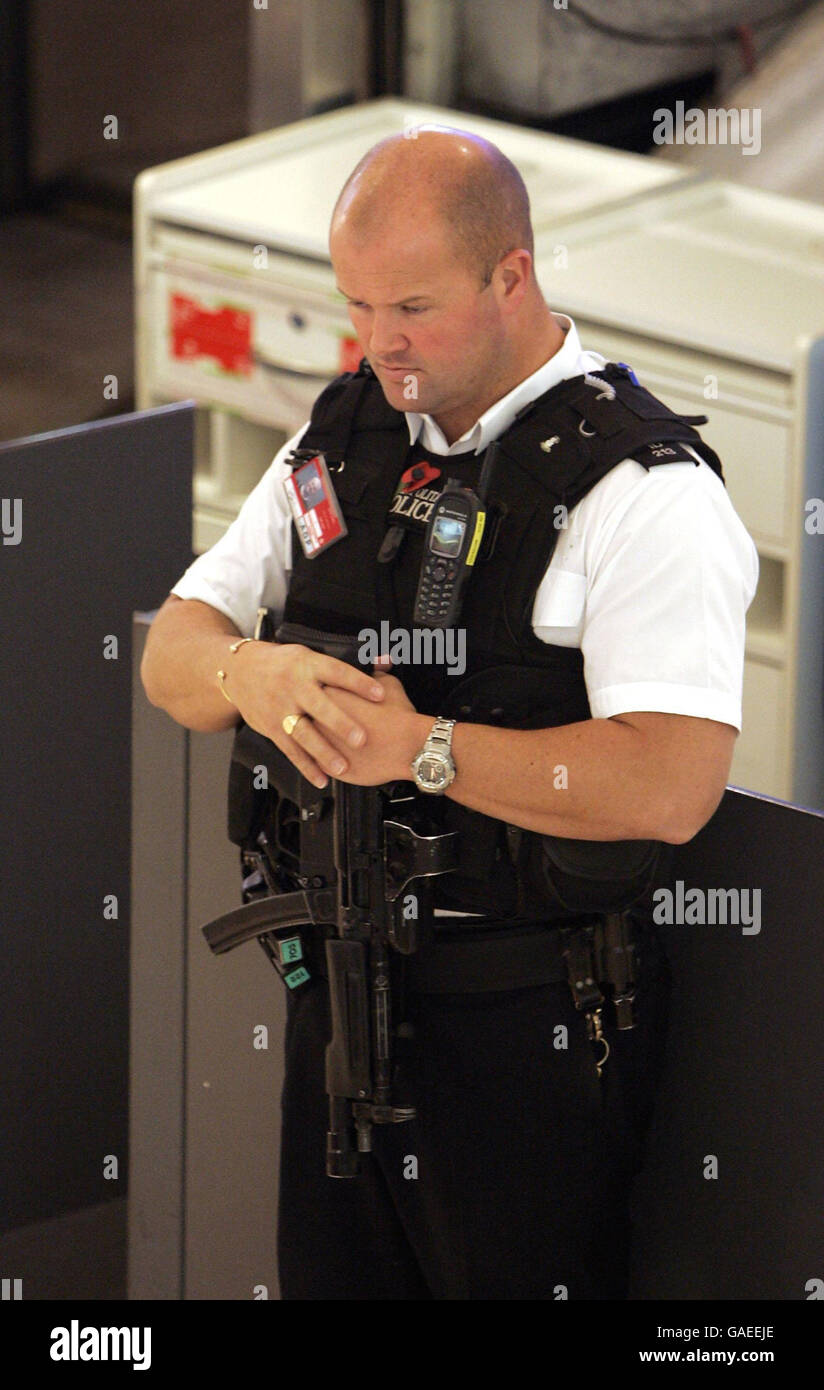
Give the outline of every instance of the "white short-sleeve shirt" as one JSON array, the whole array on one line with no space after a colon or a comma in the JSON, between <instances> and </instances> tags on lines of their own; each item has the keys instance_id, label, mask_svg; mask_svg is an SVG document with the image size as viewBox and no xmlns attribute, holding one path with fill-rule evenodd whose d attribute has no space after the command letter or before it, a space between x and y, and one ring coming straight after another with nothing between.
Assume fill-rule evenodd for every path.
<instances>
[{"instance_id":1,"label":"white short-sleeve shirt","mask_svg":"<svg viewBox=\"0 0 824 1390\"><path fill-rule=\"evenodd\" d=\"M758 554L721 481L705 463L673 463L649 469L628 458L612 469L571 511L536 595L531 619L536 636L547 643L582 648L584 676L593 718L608 717L632 711L657 711L713 719L740 729L746 611L758 585ZM286 461L304 433L305 426L281 449L223 537L192 564L171 591L182 599L199 599L228 616L243 635L252 636L259 606L283 613L291 564L291 518L282 482L291 470ZM557 314L566 335L563 346L544 365L486 411L472 428L450 446L432 417L407 412L410 443L419 438L432 457L482 450L509 427L518 411L563 379L604 367L602 355L582 350L574 322Z\"/></svg>"}]
</instances>

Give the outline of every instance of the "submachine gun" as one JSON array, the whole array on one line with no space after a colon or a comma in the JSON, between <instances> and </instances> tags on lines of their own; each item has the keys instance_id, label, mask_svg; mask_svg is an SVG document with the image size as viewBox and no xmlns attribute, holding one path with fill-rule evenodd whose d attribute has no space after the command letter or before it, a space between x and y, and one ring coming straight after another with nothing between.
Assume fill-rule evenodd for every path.
<instances>
[{"instance_id":1,"label":"submachine gun","mask_svg":"<svg viewBox=\"0 0 824 1390\"><path fill-rule=\"evenodd\" d=\"M427 878L453 870L458 864L458 833L427 834L415 814L416 800L404 783L365 788L334 780L320 793L268 739L242 724L234 740L233 775L240 763L251 784L252 769L264 765L277 797L293 810L293 823L297 828L297 873L286 875L266 829L257 824L255 837L244 842L243 861L262 887L256 899L202 927L208 944L217 955L256 938L290 989L308 982L296 929L309 925L326 930L325 951L333 1033L326 1050L325 1069L329 1108L326 1169L330 1177L353 1177L359 1170L359 1154L371 1150L371 1125L413 1120L415 1108L395 1105L392 1099L392 1049L391 952L412 955L431 928L431 898ZM289 624L278 629L274 640L299 644L360 666L357 640ZM404 910L413 893L415 912Z\"/></svg>"}]
</instances>

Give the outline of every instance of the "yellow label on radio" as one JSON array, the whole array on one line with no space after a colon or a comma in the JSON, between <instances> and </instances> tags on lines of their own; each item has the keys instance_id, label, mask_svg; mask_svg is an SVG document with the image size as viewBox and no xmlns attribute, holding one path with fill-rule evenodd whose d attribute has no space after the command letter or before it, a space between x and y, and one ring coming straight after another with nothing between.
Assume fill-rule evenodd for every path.
<instances>
[{"instance_id":1,"label":"yellow label on radio","mask_svg":"<svg viewBox=\"0 0 824 1390\"><path fill-rule=\"evenodd\" d=\"M476 517L475 531L468 552L466 562L467 566L471 566L474 564L483 534L485 522L485 512L479 511Z\"/></svg>"}]
</instances>

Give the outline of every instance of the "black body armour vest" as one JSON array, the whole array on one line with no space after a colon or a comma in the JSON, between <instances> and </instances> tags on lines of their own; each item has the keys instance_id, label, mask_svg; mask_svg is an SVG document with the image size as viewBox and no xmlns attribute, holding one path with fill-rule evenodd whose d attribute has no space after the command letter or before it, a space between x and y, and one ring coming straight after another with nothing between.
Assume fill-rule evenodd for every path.
<instances>
[{"instance_id":1,"label":"black body armour vest","mask_svg":"<svg viewBox=\"0 0 824 1390\"><path fill-rule=\"evenodd\" d=\"M524 730L558 726L590 719L581 651L545 643L533 635L531 617L535 595L572 508L619 462L631 456L646 468L695 459L681 447L688 442L724 481L720 462L693 426L707 417L679 417L637 383L629 367L608 363L603 371L564 380L525 408L502 436L487 499L487 524L458 623L465 632L465 672L455 676L447 664L392 665L419 713ZM428 512L448 477L477 487L482 455L437 456L410 444L406 416L389 405L365 358L357 372L340 375L319 396L293 465L324 453L349 534L310 560L293 532L293 569L283 621L335 633L410 630ZM461 869L434 880L437 907L485 913L489 918L537 919L583 912L621 910L644 895L658 862L658 842L591 842L543 837L461 807L449 798L418 794L423 814L438 828L461 831ZM421 459L440 471L437 477L404 492L402 476ZM554 769L547 768L547 786L552 788Z\"/></svg>"}]
</instances>

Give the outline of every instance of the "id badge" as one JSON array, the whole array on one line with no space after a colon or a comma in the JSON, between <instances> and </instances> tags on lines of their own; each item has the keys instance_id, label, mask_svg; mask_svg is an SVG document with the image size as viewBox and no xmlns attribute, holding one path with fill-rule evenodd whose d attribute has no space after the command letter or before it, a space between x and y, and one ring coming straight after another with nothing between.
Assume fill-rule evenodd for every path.
<instances>
[{"instance_id":1,"label":"id badge","mask_svg":"<svg viewBox=\"0 0 824 1390\"><path fill-rule=\"evenodd\" d=\"M304 554L308 559L313 558L347 534L347 529L324 456L319 453L293 471L283 484Z\"/></svg>"}]
</instances>

